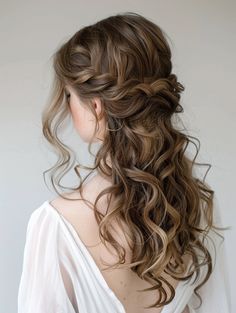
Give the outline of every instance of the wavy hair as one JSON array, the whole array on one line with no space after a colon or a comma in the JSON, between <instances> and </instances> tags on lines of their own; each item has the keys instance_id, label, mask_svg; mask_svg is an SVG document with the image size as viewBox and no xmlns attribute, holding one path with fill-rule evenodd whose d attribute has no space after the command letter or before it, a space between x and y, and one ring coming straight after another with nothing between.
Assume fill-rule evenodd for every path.
<instances>
[{"instance_id":1,"label":"wavy hair","mask_svg":"<svg viewBox=\"0 0 236 313\"><path fill-rule=\"evenodd\" d=\"M214 225L213 212L213 200L214 192L205 181L206 174L212 165L195 162L200 146L200 141L175 125L173 118L183 111L180 101L180 95L185 89L172 71L171 51L164 32L158 25L141 15L133 12L127 12L105 18L92 25L83 27L57 49L53 56L54 80L49 100L42 113L42 128L44 137L56 150L58 157L56 164L43 173L51 172L51 181L54 189L60 196L71 201L80 199L69 199L57 190L56 186L63 187L60 183L65 174L73 167L80 180L79 186L69 189L82 192L83 183L94 169L112 180L112 185L101 192L92 206L99 228L100 238L105 245L108 241L115 249L120 260L112 266L130 267L139 277L151 283L153 287L139 291L158 290L160 296L158 300L147 308L160 307L171 302L175 295L175 288L162 276L164 272L178 280L188 280L195 272L197 280L200 267L207 265L207 271L204 279L193 291L202 300L197 291L209 278L213 269L212 257L204 242L210 230L223 229ZM93 168L71 162L74 151L59 139L58 132L62 123L70 113L65 91L65 85L70 85L83 102L94 114L96 121L94 137L98 129L98 119L91 105L92 97L100 97L102 104L102 114L105 118L107 131L95 157ZM116 220L127 236L121 221L127 225L132 235L128 238L129 246L132 250L132 263L125 264L125 249L114 238L110 229ZM109 212L103 214L97 210L97 201L107 193ZM194 165L208 166L205 176L201 180L193 171ZM191 159L186 150L190 142L196 147L196 154ZM186 255L190 256L192 271L185 276L187 266L183 261ZM80 173L80 167L92 170L83 180ZM206 220L204 227L200 224L202 219ZM171 291L169 299L165 288ZM92 139L88 146L91 154ZM193 140L197 140L199 147Z\"/></svg>"}]
</instances>

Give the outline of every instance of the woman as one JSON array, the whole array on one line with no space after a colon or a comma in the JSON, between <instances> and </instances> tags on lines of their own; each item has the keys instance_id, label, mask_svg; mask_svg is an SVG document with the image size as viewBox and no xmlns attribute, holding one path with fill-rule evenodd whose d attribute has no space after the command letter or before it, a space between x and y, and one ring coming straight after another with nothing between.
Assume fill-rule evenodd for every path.
<instances>
[{"instance_id":1,"label":"woman","mask_svg":"<svg viewBox=\"0 0 236 313\"><path fill-rule=\"evenodd\" d=\"M171 52L163 31L159 26L138 14L128 12L106 18L77 32L55 52L53 62L55 72L54 87L49 103L43 112L42 119L44 136L59 154L59 159L53 170L62 170L64 175L70 169L71 151L57 136L57 129L69 113L72 118L74 125L82 139L89 144L90 153L92 143L100 143L93 167L86 168L95 171L95 175L85 184L84 182L92 172L68 193L59 193L57 188L63 175L58 180L51 176L54 187L59 196L51 201L46 201L32 213L28 224L22 274L18 293L18 313L100 312L145 313L229 312L227 293L219 257L223 255L221 244L217 246L217 262L215 263L214 252L219 234L211 241L213 231L223 229L216 226L214 191L202 180L193 174L196 156L192 159L185 153L191 137L174 126L173 118L183 110L180 101L180 93L185 89L172 71ZM76 165L75 170L81 180L79 169L81 165Z\"/></svg>"}]
</instances>

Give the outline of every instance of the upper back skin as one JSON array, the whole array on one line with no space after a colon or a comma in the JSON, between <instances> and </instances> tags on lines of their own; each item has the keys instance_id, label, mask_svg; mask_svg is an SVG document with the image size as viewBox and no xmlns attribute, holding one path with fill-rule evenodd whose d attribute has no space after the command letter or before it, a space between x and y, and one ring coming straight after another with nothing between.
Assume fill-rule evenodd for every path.
<instances>
[{"instance_id":1,"label":"upper back skin","mask_svg":"<svg viewBox=\"0 0 236 313\"><path fill-rule=\"evenodd\" d=\"M112 254L101 241L99 237L98 226L92 210L84 200L72 201L63 199L62 197L58 197L49 202L70 224L71 224L87 248L101 272L108 285L122 303L127 313L161 313L163 308L154 308L146 309L142 307L153 304L158 298L158 291L138 292L138 290L153 286L150 283L140 278L130 269L113 269L105 271L100 270L106 267L102 262L102 260L110 264L118 260L114 253ZM100 192L111 184L99 175L96 175L88 182L84 184L83 191L83 197L93 203ZM112 233L120 244L125 248L126 254L126 261L131 262L131 252L124 236L119 228L114 226L118 234ZM105 196L98 201L97 208L104 214L107 207L106 205ZM79 192L63 193L67 198L74 199L80 198ZM171 284L175 289L179 282L168 276L163 274L163 275ZM189 313L187 306L186 309L181 313ZM111 245L109 245L110 249L115 252Z\"/></svg>"}]
</instances>

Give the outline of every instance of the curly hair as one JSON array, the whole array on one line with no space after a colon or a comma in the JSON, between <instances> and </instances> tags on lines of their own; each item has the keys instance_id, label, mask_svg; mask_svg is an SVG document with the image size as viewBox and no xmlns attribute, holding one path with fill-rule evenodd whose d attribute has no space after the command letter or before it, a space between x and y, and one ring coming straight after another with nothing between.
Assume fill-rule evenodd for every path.
<instances>
[{"instance_id":1,"label":"curly hair","mask_svg":"<svg viewBox=\"0 0 236 313\"><path fill-rule=\"evenodd\" d=\"M205 181L206 174L212 165L195 162L200 146L200 141L177 127L177 123L172 119L184 110L180 103L180 95L185 89L172 71L171 51L164 32L158 25L141 15L131 12L111 16L79 30L66 42L61 45L53 55L54 80L50 98L42 113L42 128L44 137L56 150L58 157L56 164L43 173L51 172L51 180L54 190L63 198L73 201L58 191L56 186L63 187L60 183L62 178L73 167L80 180L79 185L71 190L81 191L84 182L94 169L111 179L112 185L101 192L92 206L99 229L99 235L104 244L108 242L114 247L120 260L112 266L130 267L139 277L149 282L154 286L141 291L157 290L160 296L158 301L147 308L160 307L171 302L175 295L175 288L162 276L163 272L178 280L188 280L195 272L197 280L200 267L207 265L207 271L205 277L193 291L202 300L197 291L209 278L213 269L212 257L204 242L211 229L225 229L215 226L213 216L213 200L214 192ZM94 114L96 121L95 136L99 119L90 103L94 96L102 100L102 114L105 118L107 129L104 139L96 154L93 167L83 166L71 161L74 151L59 139L58 131L69 112L65 89L66 84L70 86ZM129 240L132 251L132 263L125 264L125 249L116 241L110 230L113 220L125 222L132 235ZM97 210L97 201L106 193L109 200L109 212L103 214ZM209 168L202 180L193 171L194 165L204 165ZM187 265L182 261L187 254L191 259L192 271L185 276ZM186 150L190 142L196 147L196 154L192 159ZM80 167L92 170L83 180L80 173ZM92 139L88 147L91 154ZM168 299L166 289L172 293ZM126 235L122 223L119 223ZM205 225L200 223L205 219ZM106 161L109 157L111 164ZM199 147L193 140L197 140Z\"/></svg>"}]
</instances>

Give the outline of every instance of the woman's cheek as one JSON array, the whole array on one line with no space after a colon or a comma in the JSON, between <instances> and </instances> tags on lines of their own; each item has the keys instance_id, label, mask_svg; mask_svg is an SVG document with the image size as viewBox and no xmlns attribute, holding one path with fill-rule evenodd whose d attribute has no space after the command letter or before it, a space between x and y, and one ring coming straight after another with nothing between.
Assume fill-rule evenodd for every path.
<instances>
[{"instance_id":1,"label":"woman's cheek","mask_svg":"<svg viewBox=\"0 0 236 313\"><path fill-rule=\"evenodd\" d=\"M77 111L73 111L73 108L72 110L72 117L74 125L75 128L82 139L83 141L88 142L89 142L93 134L93 124L91 121L91 116L89 115L88 114L86 110L81 109L79 113L77 109Z\"/></svg>"}]
</instances>

